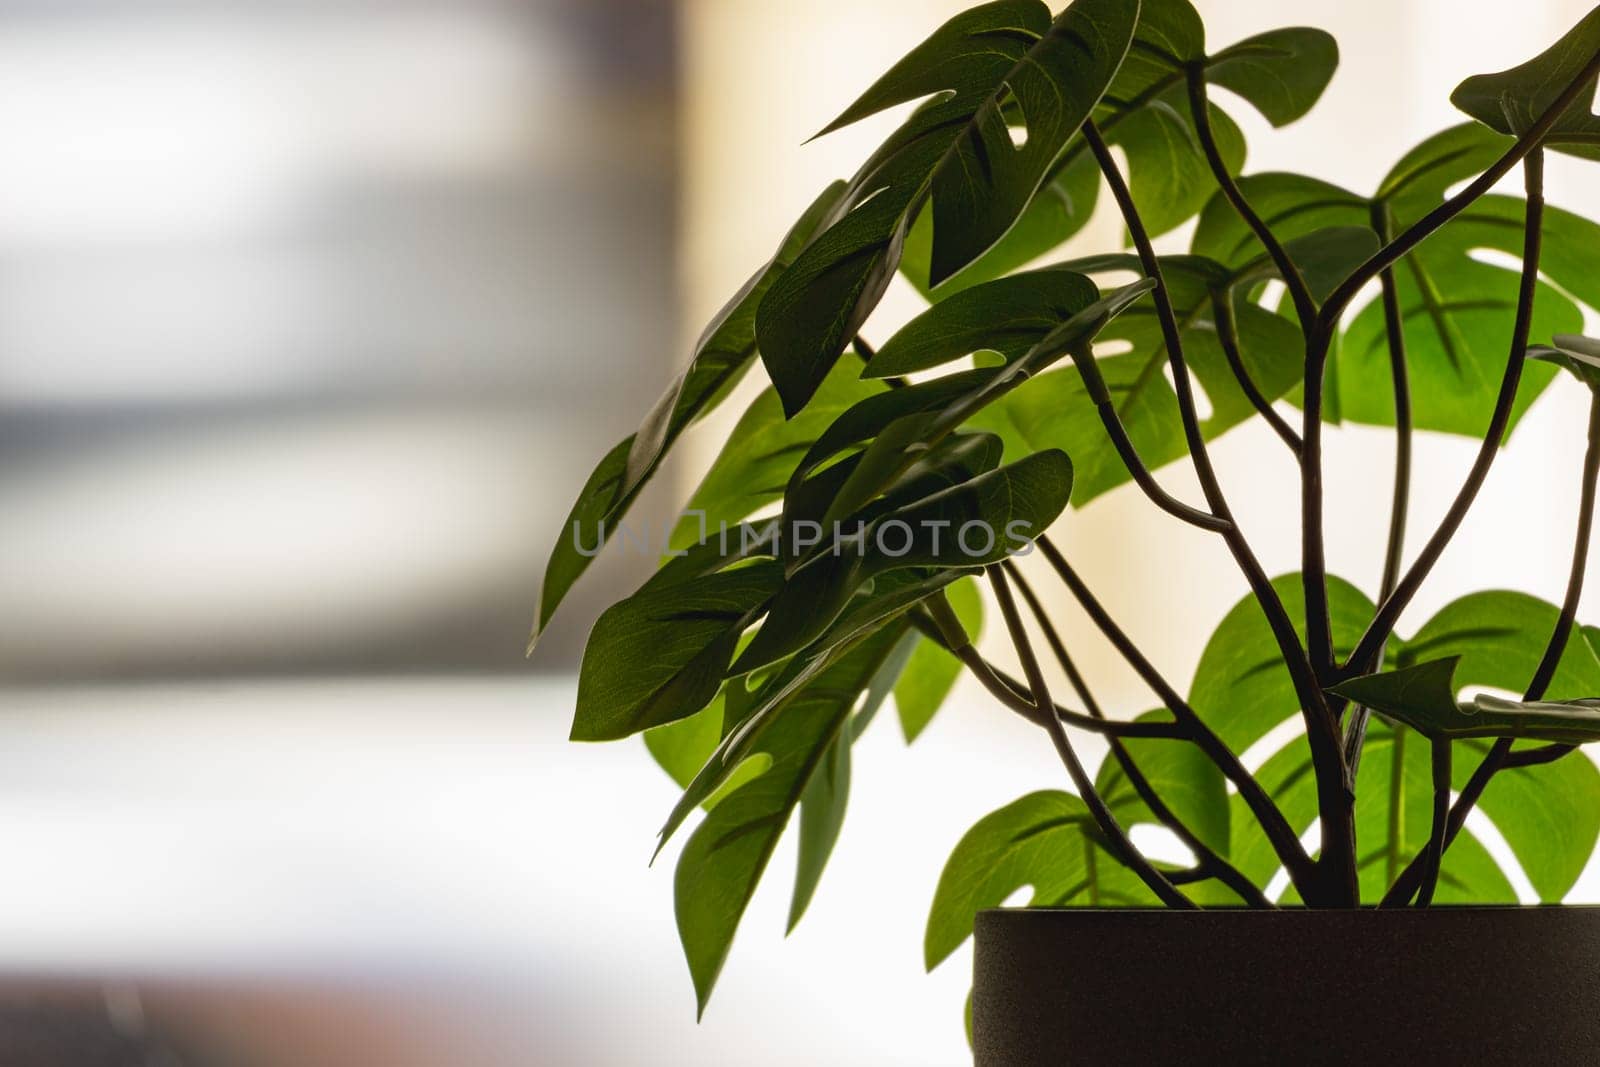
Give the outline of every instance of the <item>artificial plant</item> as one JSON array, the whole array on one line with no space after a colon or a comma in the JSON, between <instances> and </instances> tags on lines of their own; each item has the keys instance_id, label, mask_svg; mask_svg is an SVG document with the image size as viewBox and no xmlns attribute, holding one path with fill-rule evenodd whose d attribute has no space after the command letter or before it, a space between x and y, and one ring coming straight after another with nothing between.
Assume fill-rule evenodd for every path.
<instances>
[{"instance_id":1,"label":"artificial plant","mask_svg":"<svg viewBox=\"0 0 1600 1067\"><path fill-rule=\"evenodd\" d=\"M1542 900L1559 900L1572 886L1600 834L1600 773L1572 749L1600 736L1600 633L1576 625L1600 459L1600 400L1593 400L1575 537L1531 531L1548 548L1571 544L1571 583L1560 606L1512 591L1473 592L1405 634L1396 625L1464 519L1511 429L1563 368L1600 398L1600 343L1580 337L1583 306L1600 309L1600 226L1543 202L1545 153L1600 159L1600 120L1591 111L1600 64L1600 8L1527 64L1463 81L1451 99L1472 120L1431 137L1401 159L1370 195L1295 173L1244 174L1245 140L1215 90L1279 127L1304 116L1337 67L1335 40L1315 28L1276 29L1212 52L1188 0L1077 0L1055 17L1039 0L995 0L952 18L866 90L824 133L897 105L919 103L853 177L828 187L705 332L689 364L638 429L601 460L567 519L549 564L534 639L685 428L723 401L758 358L771 385L746 409L691 500L655 576L598 619L582 663L573 738L604 741L639 734L685 788L660 841L704 810L676 865L677 922L702 1010L754 887L796 811L799 860L790 923L803 914L842 826L853 744L891 695L909 741L928 723L962 669L1049 736L1073 788L1032 793L982 819L958 843L936 890L924 948L933 967L971 935L974 914L1031 885L1034 905L1394 906L1515 900L1508 878L1464 823L1476 806L1492 819ZM1046 531L1065 513L1130 480L1165 516L1222 538L1249 591L1215 631L1185 694L1143 654ZM1375 600L1324 564L1323 426L1342 421L1395 429L1393 494L1336 503L1390 514ZM1208 452L1218 434L1259 417L1298 464L1301 571L1270 579L1230 507ZM1156 711L1112 717L1090 693L1040 595L1010 557L1033 549L1153 693ZM1409 554L1404 542L1416 429L1477 437L1477 457L1433 535ZM1050 262L1107 192L1121 214L1130 251ZM929 299L928 309L874 349L862 332L896 271ZM988 587L1022 669L1013 677L978 652L979 583ZM1166 826L1193 858L1180 866L1147 858L1128 835L1141 822ZM1192 465L1203 499L1178 500L1152 472L1180 459ZM1239 755L1290 719L1301 732L1252 772ZM1093 775L1073 746L1077 730L1103 735L1110 754ZM1196 218L1187 254L1157 254L1151 240ZM1057 661L1072 693L1051 692L1039 649ZM1490 192L1520 170L1523 196Z\"/></svg>"}]
</instances>

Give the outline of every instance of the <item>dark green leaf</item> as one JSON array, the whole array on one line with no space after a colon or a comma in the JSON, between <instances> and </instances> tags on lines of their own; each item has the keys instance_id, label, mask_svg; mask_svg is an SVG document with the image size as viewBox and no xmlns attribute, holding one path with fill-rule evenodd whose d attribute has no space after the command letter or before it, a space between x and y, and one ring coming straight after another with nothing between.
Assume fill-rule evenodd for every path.
<instances>
[{"instance_id":1,"label":"dark green leaf","mask_svg":"<svg viewBox=\"0 0 1600 1067\"><path fill-rule=\"evenodd\" d=\"M691 583L639 593L612 606L599 618L590 636L581 665L572 740L585 741L613 740L695 714L715 696L743 632L753 623L782 582L782 568L774 561L763 561L704 577Z\"/></svg>"},{"instance_id":2,"label":"dark green leaf","mask_svg":"<svg viewBox=\"0 0 1600 1067\"><path fill-rule=\"evenodd\" d=\"M1527 132L1567 88L1583 74L1600 51L1600 8L1594 9L1554 45L1530 61L1504 72L1469 77L1452 93L1451 102L1462 111L1500 133L1517 136ZM1555 149L1589 159L1600 159L1600 118L1593 114L1596 74L1586 75L1587 86L1550 129L1544 143Z\"/></svg>"},{"instance_id":3,"label":"dark green leaf","mask_svg":"<svg viewBox=\"0 0 1600 1067\"><path fill-rule=\"evenodd\" d=\"M568 591L589 565L682 431L722 401L750 365L755 353L756 308L774 281L796 258L844 193L844 182L834 183L811 205L785 237L773 259L756 272L704 331L686 368L647 415L639 431L619 443L601 460L581 491L558 536L545 570L537 617L530 640L530 651Z\"/></svg>"},{"instance_id":4,"label":"dark green leaf","mask_svg":"<svg viewBox=\"0 0 1600 1067\"><path fill-rule=\"evenodd\" d=\"M933 368L980 351L995 351L1009 360L1025 354L1048 333L1100 298L1098 289L1087 277L1058 266L1011 276L965 290L937 304L907 324L881 347L862 376L884 378Z\"/></svg>"},{"instance_id":5,"label":"dark green leaf","mask_svg":"<svg viewBox=\"0 0 1600 1067\"><path fill-rule=\"evenodd\" d=\"M927 726L947 698L962 669L959 661L936 643L919 636L914 651L892 692L906 743L914 741ZM982 598L975 580L963 579L948 586L944 592L969 638L975 642L982 630L983 614Z\"/></svg>"},{"instance_id":6,"label":"dark green leaf","mask_svg":"<svg viewBox=\"0 0 1600 1067\"><path fill-rule=\"evenodd\" d=\"M1553 338L1553 347L1537 346L1530 347L1528 354L1529 358L1548 361L1566 369L1592 390L1600 389L1600 340L1573 334L1561 334Z\"/></svg>"},{"instance_id":7,"label":"dark green leaf","mask_svg":"<svg viewBox=\"0 0 1600 1067\"><path fill-rule=\"evenodd\" d=\"M1106 141L1124 152L1132 195L1147 229L1158 236L1194 216L1216 188L1189 116L1184 64L1203 61L1209 81L1236 92L1277 126L1301 117L1323 92L1337 65L1337 48L1332 38L1321 30L1294 28L1264 33L1206 57L1201 20L1188 0L1144 0L1132 49L1093 116ZM1014 270L1058 247L1088 223L1101 186L1098 168L1083 140L1073 140L1054 166L1047 182L1005 238L980 259L938 289L939 297ZM1214 103L1210 108L1211 124L1223 159L1231 174L1242 170L1246 154L1243 136L1228 115ZM906 244L904 272L920 288L927 260L926 219L919 219Z\"/></svg>"},{"instance_id":8,"label":"dark green leaf","mask_svg":"<svg viewBox=\"0 0 1600 1067\"><path fill-rule=\"evenodd\" d=\"M773 602L768 619L734 669L752 670L800 650L824 632L864 584L887 571L903 568L974 570L999 561L1045 531L1064 509L1071 492L1072 465L1064 453L1050 449L893 510L865 524L858 533L846 532L851 541L838 541L794 570Z\"/></svg>"},{"instance_id":9,"label":"dark green leaf","mask_svg":"<svg viewBox=\"0 0 1600 1067\"><path fill-rule=\"evenodd\" d=\"M1469 702L1457 703L1454 675L1460 657L1452 657L1398 670L1351 679L1333 688L1334 692L1375 709L1433 739L1514 738L1569 744L1583 744L1600 738L1600 700L1522 702L1482 694Z\"/></svg>"},{"instance_id":10,"label":"dark green leaf","mask_svg":"<svg viewBox=\"0 0 1600 1067\"><path fill-rule=\"evenodd\" d=\"M902 637L897 626L878 631L816 671L783 698L782 713L747 721L737 763L761 757L760 773L717 801L683 849L674 878L676 916L681 940L696 989L699 1010L703 1012L743 914L789 820L816 775L827 762L857 700Z\"/></svg>"},{"instance_id":11,"label":"dark green leaf","mask_svg":"<svg viewBox=\"0 0 1600 1067\"><path fill-rule=\"evenodd\" d=\"M1118 0L1076 0L1053 22L1039 0L998 0L956 16L897 65L828 128L832 129L898 103L941 93L914 113L855 177L830 226L775 284L757 313L762 357L790 415L799 411L880 298L899 263L907 230L930 193L934 224L930 281L934 284L960 269L1004 235L1029 201L1048 169L1107 88L1130 43L1137 7ZM1007 109L1018 111L1025 139L1015 144Z\"/></svg>"}]
</instances>

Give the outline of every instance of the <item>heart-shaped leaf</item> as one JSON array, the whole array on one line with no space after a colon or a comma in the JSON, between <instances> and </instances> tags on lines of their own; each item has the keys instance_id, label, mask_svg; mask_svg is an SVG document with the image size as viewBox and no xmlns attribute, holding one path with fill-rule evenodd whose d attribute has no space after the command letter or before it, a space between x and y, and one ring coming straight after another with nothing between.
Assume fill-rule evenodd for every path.
<instances>
[{"instance_id":1,"label":"heart-shaped leaf","mask_svg":"<svg viewBox=\"0 0 1600 1067\"><path fill-rule=\"evenodd\" d=\"M1600 160L1600 118L1593 113L1597 74L1591 68L1600 50L1600 8L1596 8L1546 51L1528 62L1499 73L1473 76L1462 82L1451 95L1451 102L1462 111L1500 133L1516 136L1526 133L1580 75L1586 77L1586 87L1556 121L1543 142L1553 149L1589 159Z\"/></svg>"},{"instance_id":2,"label":"heart-shaped leaf","mask_svg":"<svg viewBox=\"0 0 1600 1067\"><path fill-rule=\"evenodd\" d=\"M1130 44L1138 7L1118 0L1076 0L1054 21L1039 0L997 0L954 17L881 79L827 129L834 129L893 105L939 93L891 136L852 181L829 226L773 286L759 309L757 326L762 358L790 416L799 411L874 307L899 264L907 229L930 194L934 226L930 281L935 285L999 240L1023 210L1065 144L1074 135L1110 83ZM1023 123L1015 138L1007 115Z\"/></svg>"}]
</instances>

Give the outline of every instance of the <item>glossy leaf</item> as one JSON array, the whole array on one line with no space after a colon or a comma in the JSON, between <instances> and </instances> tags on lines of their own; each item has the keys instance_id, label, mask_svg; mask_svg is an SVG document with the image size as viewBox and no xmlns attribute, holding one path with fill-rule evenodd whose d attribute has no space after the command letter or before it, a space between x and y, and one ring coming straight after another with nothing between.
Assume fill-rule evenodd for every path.
<instances>
[{"instance_id":1,"label":"glossy leaf","mask_svg":"<svg viewBox=\"0 0 1600 1067\"><path fill-rule=\"evenodd\" d=\"M1207 57L1202 23L1189 0L1143 0L1132 49L1093 116L1107 142L1124 152L1130 189L1148 231L1158 236L1196 215L1216 188L1189 116L1184 68L1188 62L1203 62L1209 81L1242 97L1278 127L1300 118L1317 101L1337 66L1338 54L1334 38L1319 29L1295 28L1264 32ZM982 258L937 289L938 298L1020 267L1058 247L1088 223L1101 188L1098 168L1084 141L1074 139L1052 169L1047 182L1009 233ZM1219 149L1230 172L1239 173L1247 157L1242 133L1223 109L1212 103L1209 114ZM905 273L916 285L926 276L926 221L920 218L906 244Z\"/></svg>"},{"instance_id":2,"label":"glossy leaf","mask_svg":"<svg viewBox=\"0 0 1600 1067\"><path fill-rule=\"evenodd\" d=\"M878 631L818 672L784 698L782 714L767 716L745 744L740 761L762 755L766 768L716 803L688 841L679 860L674 879L675 907L680 937L696 990L699 1010L703 1012L746 907L792 815L817 773L822 773L858 697L894 649L902 634L894 628Z\"/></svg>"},{"instance_id":3,"label":"glossy leaf","mask_svg":"<svg viewBox=\"0 0 1600 1067\"><path fill-rule=\"evenodd\" d=\"M1551 362L1567 370L1592 390L1600 389L1600 340L1573 334L1564 334L1555 336L1552 346L1532 346L1527 353L1529 358Z\"/></svg>"},{"instance_id":4,"label":"glossy leaf","mask_svg":"<svg viewBox=\"0 0 1600 1067\"><path fill-rule=\"evenodd\" d=\"M1114 75L1131 41L1137 7L1118 0L1075 0L1054 22L1040 0L997 0L954 17L879 80L828 129L834 129L899 103L939 94L916 111L857 174L829 226L774 285L759 309L757 326L763 360L790 416L799 411L874 307L899 264L907 230L929 195L934 224L930 281L935 285L987 249L1013 225L1060 151L1090 113ZM1016 144L1005 112L1013 100L1025 133Z\"/></svg>"},{"instance_id":5,"label":"glossy leaf","mask_svg":"<svg viewBox=\"0 0 1600 1067\"><path fill-rule=\"evenodd\" d=\"M782 569L776 562L766 561L715 574L685 585L641 592L612 606L599 618L590 636L580 670L573 741L614 740L695 714L715 696L743 632L753 623L781 585Z\"/></svg>"},{"instance_id":6,"label":"glossy leaf","mask_svg":"<svg viewBox=\"0 0 1600 1067\"><path fill-rule=\"evenodd\" d=\"M1072 465L1063 452L1044 451L889 512L865 524L850 543L839 542L811 559L791 574L772 604L768 620L739 661L737 669L752 670L804 648L828 627L862 586L887 571L904 568L935 568L955 571L975 570L1000 561L1046 530L1065 508L1071 491Z\"/></svg>"},{"instance_id":7,"label":"glossy leaf","mask_svg":"<svg viewBox=\"0 0 1600 1067\"><path fill-rule=\"evenodd\" d=\"M1551 148L1589 159L1600 160L1600 119L1594 113L1596 74L1584 74L1600 52L1600 8L1595 8L1555 44L1530 61L1500 73L1473 76L1460 84L1451 96L1451 102L1462 111L1500 133L1516 136L1528 131L1557 100L1564 90L1581 76L1586 76L1586 88L1558 119L1544 141Z\"/></svg>"},{"instance_id":8,"label":"glossy leaf","mask_svg":"<svg viewBox=\"0 0 1600 1067\"><path fill-rule=\"evenodd\" d=\"M545 569L538 613L529 644L530 651L564 597L620 523L640 491L683 430L722 401L753 361L756 343L755 322L757 307L776 278L793 262L844 194L844 182L832 184L806 211L784 239L773 259L757 271L710 323L698 341L690 363L651 410L639 430L613 447L592 472L562 527Z\"/></svg>"}]
</instances>

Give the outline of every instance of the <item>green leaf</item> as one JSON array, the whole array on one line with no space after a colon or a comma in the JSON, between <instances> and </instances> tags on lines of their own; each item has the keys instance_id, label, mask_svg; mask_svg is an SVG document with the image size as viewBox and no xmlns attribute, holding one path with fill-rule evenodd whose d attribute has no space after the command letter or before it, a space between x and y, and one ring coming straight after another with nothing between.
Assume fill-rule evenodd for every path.
<instances>
[{"instance_id":1,"label":"green leaf","mask_svg":"<svg viewBox=\"0 0 1600 1067\"><path fill-rule=\"evenodd\" d=\"M971 935L976 912L1000 905L1019 889L1032 887L1029 907L1058 907L1078 904L1132 906L1155 903L1155 898L1137 878L1097 844L1092 819L1081 799L1061 791L1039 791L1025 796L984 817L965 834L954 849L940 877L925 932L924 959L929 971L943 961Z\"/></svg>"},{"instance_id":2,"label":"green leaf","mask_svg":"<svg viewBox=\"0 0 1600 1067\"><path fill-rule=\"evenodd\" d=\"M900 641L899 627L889 627L877 632L815 673L785 696L782 714L764 716L749 732L740 749L739 763L763 756L764 770L716 802L685 846L675 873L675 907L680 938L695 986L699 1010L702 1014L746 907L789 820L817 774L836 753L835 745L859 696Z\"/></svg>"},{"instance_id":3,"label":"green leaf","mask_svg":"<svg viewBox=\"0 0 1600 1067\"><path fill-rule=\"evenodd\" d=\"M781 585L782 569L776 562L764 561L707 576L693 583L640 592L616 604L601 615L589 637L580 671L572 740L585 741L614 740L694 714L714 698L744 630L753 623Z\"/></svg>"},{"instance_id":4,"label":"green leaf","mask_svg":"<svg viewBox=\"0 0 1600 1067\"><path fill-rule=\"evenodd\" d=\"M1517 136L1527 132L1569 86L1578 79L1600 51L1600 8L1596 8L1555 44L1529 62L1499 73L1473 76L1461 83L1451 95L1451 102L1462 111L1500 133ZM1600 160L1600 117L1593 115L1596 75L1588 74L1585 88L1552 127L1544 142L1551 148L1589 159Z\"/></svg>"},{"instance_id":5,"label":"green leaf","mask_svg":"<svg viewBox=\"0 0 1600 1067\"><path fill-rule=\"evenodd\" d=\"M725 524L737 523L782 498L798 459L841 414L869 396L888 396L882 383L861 381L853 366L839 365L829 374L803 413L786 420L776 391L768 387L748 407L692 495L669 540L673 550L681 550L716 534Z\"/></svg>"},{"instance_id":6,"label":"green leaf","mask_svg":"<svg viewBox=\"0 0 1600 1067\"><path fill-rule=\"evenodd\" d=\"M1393 671L1355 678L1333 687L1333 691L1399 720L1428 737L1439 740L1506 737L1569 744L1583 744L1600 738L1600 700L1556 701L1515 701L1483 694L1468 702L1457 703L1454 675L1460 657L1451 657Z\"/></svg>"},{"instance_id":7,"label":"green leaf","mask_svg":"<svg viewBox=\"0 0 1600 1067\"><path fill-rule=\"evenodd\" d=\"M1057 266L1012 276L969 288L929 308L884 343L865 371L862 377L884 378L933 368L980 351L995 351L1010 361L1026 353L1052 330L1099 299L1099 291L1086 276Z\"/></svg>"},{"instance_id":8,"label":"green leaf","mask_svg":"<svg viewBox=\"0 0 1600 1067\"><path fill-rule=\"evenodd\" d=\"M1600 389L1600 340L1573 334L1564 334L1555 336L1553 347L1531 346L1527 357L1551 362L1566 369L1592 390Z\"/></svg>"},{"instance_id":9,"label":"green leaf","mask_svg":"<svg viewBox=\"0 0 1600 1067\"><path fill-rule=\"evenodd\" d=\"M1497 772L1478 804L1507 842L1542 902L1560 903L1576 884L1600 840L1600 770L1580 752L1551 763ZM1457 757L1455 789L1462 789L1476 764ZM1488 744L1468 741L1460 746L1487 753Z\"/></svg>"},{"instance_id":10,"label":"green leaf","mask_svg":"<svg viewBox=\"0 0 1600 1067\"><path fill-rule=\"evenodd\" d=\"M683 430L706 412L716 407L743 375L756 353L756 309L773 282L795 259L845 193L844 183L837 181L814 202L785 237L773 259L757 271L703 332L691 361L648 414L639 430L612 448L593 471L563 525L545 569L537 619L529 643L530 652L566 594L590 564Z\"/></svg>"},{"instance_id":11,"label":"green leaf","mask_svg":"<svg viewBox=\"0 0 1600 1067\"><path fill-rule=\"evenodd\" d=\"M1207 57L1200 18L1188 0L1143 0L1132 49L1093 116L1107 142L1124 152L1131 192L1147 229L1156 237L1192 218L1216 188L1189 116L1184 68L1187 62L1204 62L1210 82L1234 91L1278 127L1299 118L1316 102L1337 67L1337 47L1331 36L1317 29L1282 29L1255 36ZM1075 138L1055 164L1046 183L1008 234L985 255L932 293L942 299L959 289L1003 275L1053 250L1082 229L1092 214L1100 187L1099 170L1084 141ZM1225 111L1213 103L1209 111L1215 137L1229 172L1237 174L1244 166L1246 151L1243 135ZM927 226L920 217L906 244L903 272L926 294Z\"/></svg>"},{"instance_id":12,"label":"green leaf","mask_svg":"<svg viewBox=\"0 0 1600 1067\"><path fill-rule=\"evenodd\" d=\"M1072 485L1072 466L1065 453L1050 449L890 511L864 525L851 543L841 540L794 571L774 599L766 622L734 669L751 671L810 645L841 613L859 588L881 574L900 568L934 568L954 571L975 570L997 562L1046 530L1065 508Z\"/></svg>"},{"instance_id":13,"label":"green leaf","mask_svg":"<svg viewBox=\"0 0 1600 1067\"><path fill-rule=\"evenodd\" d=\"M1137 7L1118 0L1075 0L1053 23L1039 0L997 0L954 17L874 85L828 129L833 129L899 103L940 93L914 113L857 174L828 227L775 284L759 308L757 326L763 360L789 414L797 413L874 307L899 264L907 230L929 195L934 224L930 284L953 274L1004 235L1027 204L1064 145L1074 135L1110 83L1131 41ZM1007 109L1022 122L1025 139L1015 144Z\"/></svg>"},{"instance_id":14,"label":"green leaf","mask_svg":"<svg viewBox=\"0 0 1600 1067\"><path fill-rule=\"evenodd\" d=\"M929 724L952 690L962 670L960 662L936 643L919 636L910 658L893 691L896 708L906 742L912 743ZM969 638L975 641L982 630L983 614L982 598L975 579L963 579L948 586L944 592Z\"/></svg>"},{"instance_id":15,"label":"green leaf","mask_svg":"<svg viewBox=\"0 0 1600 1067\"><path fill-rule=\"evenodd\" d=\"M678 721L646 730L642 736L651 755L681 788L687 787L721 741L725 698L720 692L709 705L694 714Z\"/></svg>"}]
</instances>

